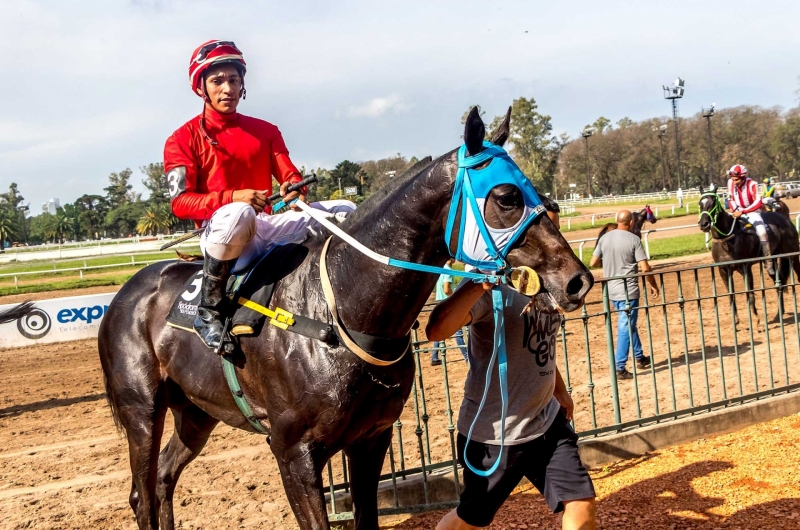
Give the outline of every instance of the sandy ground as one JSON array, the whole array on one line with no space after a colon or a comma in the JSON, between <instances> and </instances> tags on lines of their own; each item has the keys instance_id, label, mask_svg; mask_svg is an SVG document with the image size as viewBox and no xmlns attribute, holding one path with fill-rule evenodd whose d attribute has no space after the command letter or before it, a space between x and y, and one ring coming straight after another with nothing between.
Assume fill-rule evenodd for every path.
<instances>
[{"instance_id":1,"label":"sandy ground","mask_svg":"<svg viewBox=\"0 0 800 530\"><path fill-rule=\"evenodd\" d=\"M800 429L800 414L785 418L752 426L740 431L654 452L637 459L622 462L591 473L597 493L597 515L600 528L610 529L666 530L689 529L800 529L800 453L796 450ZM501 509L490 528L494 530L517 529L555 529L561 527L560 515L550 514L543 499L535 489L528 487L512 496ZM400 530L432 529L445 512L435 512L387 521L385 527Z\"/></svg>"},{"instance_id":2,"label":"sandy ground","mask_svg":"<svg viewBox=\"0 0 800 530\"><path fill-rule=\"evenodd\" d=\"M125 440L115 430L103 396L102 379L94 340L0 351L0 513L4 513L0 528L136 528L127 501L130 481ZM787 520L800 504L783 513L782 497L797 497L797 466L791 437L770 445L753 434L743 434L672 450L596 473L605 527L691 528L694 523L722 527L729 516L739 528L756 528L743 523L758 514L754 506L766 502L766 510L783 514ZM679 304L668 306L666 326L662 307L651 309L652 347L643 309L639 323L646 352L653 353L657 368L637 373L637 381L619 382L620 415L623 422L659 413L740 395L739 373L744 393L782 385L800 378L800 341L794 321L753 322L752 340L743 296L738 298L742 321L734 333L726 298L717 299L720 330L718 338L712 300L701 301L702 327L691 277L683 271L681 288L686 299L682 316ZM202 456L186 470L176 492L176 516L180 528L296 528L284 496L277 468L263 438L221 426L215 431ZM576 429L581 432L615 422L606 348L605 317L598 314L598 289L588 297L586 334L581 319L567 321L556 358L563 373L569 363L570 384L576 403ZM397 468L420 466L420 441L434 463L450 459L448 415L444 393L444 367L431 367L424 352L414 392L401 419L404 459L400 458L397 431L392 451ZM558 524L528 492L522 492L509 503L495 528L512 528L511 523L551 529ZM467 366L454 349L450 352L446 366L455 421ZM431 528L436 515L387 518L385 524L405 528ZM678 300L678 272L665 272L664 283L668 300ZM415 405L430 418L417 438ZM342 480L342 460L337 456L332 467L335 482ZM700 272L701 296L710 291L710 280ZM774 294L764 295L770 317L774 312ZM800 429L800 419L779 426L780 430ZM761 294L757 298L759 313L763 313ZM786 340L788 356L783 356L782 340ZM590 411L593 398L596 412L594 420ZM753 438L752 449L742 445ZM422 330L428 315L421 315ZM172 430L168 423L164 441ZM697 258L680 263L696 264ZM679 330L687 329L686 341ZM675 383L674 398L669 383ZM659 270L671 269L660 263Z\"/></svg>"}]
</instances>

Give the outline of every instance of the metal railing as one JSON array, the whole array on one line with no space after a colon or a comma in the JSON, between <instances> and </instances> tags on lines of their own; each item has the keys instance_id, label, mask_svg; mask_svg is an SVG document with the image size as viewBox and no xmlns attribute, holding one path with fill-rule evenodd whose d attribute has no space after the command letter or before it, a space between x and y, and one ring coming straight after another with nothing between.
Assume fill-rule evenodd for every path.
<instances>
[{"instance_id":1,"label":"metal railing","mask_svg":"<svg viewBox=\"0 0 800 530\"><path fill-rule=\"evenodd\" d=\"M595 437L698 414L800 389L800 320L797 303L798 282L792 269L785 284L768 280L763 271L764 257L737 262L691 266L638 275L599 280L580 312L564 316L558 333L556 361L576 405L572 424L581 437ZM399 421L394 424L394 435L382 478L380 514L410 513L456 506L460 484L460 468L456 461L454 406L460 404L467 367L458 354L454 360L447 357L457 346L450 345L439 351L441 366L430 366L427 361L433 347L413 331L416 372L412 394ZM328 465L327 478L331 520L349 519L353 515L343 498L349 490L347 461L342 455ZM635 351L633 341L626 352L633 379L617 380L616 344L621 332L633 336L632 316L638 317L638 332L644 355L649 355L652 365L642 370L634 361ZM403 502L402 484L414 482L422 489L422 503ZM724 276L724 269L742 264L753 288L746 289L741 277ZM609 282L622 281L626 299L615 303L609 298ZM657 298L647 298L647 281L655 281L660 291ZM772 258L787 264L799 254L785 255ZM785 310L776 314L780 296L785 300ZM431 306L426 306L419 320L425 322ZM637 284L641 297L630 289Z\"/></svg>"}]
</instances>

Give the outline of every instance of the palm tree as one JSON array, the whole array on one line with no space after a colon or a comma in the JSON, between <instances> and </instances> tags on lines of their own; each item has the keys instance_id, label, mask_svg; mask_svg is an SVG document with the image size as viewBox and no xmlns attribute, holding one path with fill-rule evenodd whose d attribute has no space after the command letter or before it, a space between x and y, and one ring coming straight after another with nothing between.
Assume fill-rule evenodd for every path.
<instances>
[{"instance_id":1,"label":"palm tree","mask_svg":"<svg viewBox=\"0 0 800 530\"><path fill-rule=\"evenodd\" d=\"M149 207L139 219L135 230L140 234L148 234L155 235L163 230L168 232L174 221L167 205L154 205Z\"/></svg>"},{"instance_id":2,"label":"palm tree","mask_svg":"<svg viewBox=\"0 0 800 530\"><path fill-rule=\"evenodd\" d=\"M0 252L4 252L5 248L5 241L11 242L12 238L18 237L20 229L16 216L10 212L7 208L2 208L0 211Z\"/></svg>"}]
</instances>

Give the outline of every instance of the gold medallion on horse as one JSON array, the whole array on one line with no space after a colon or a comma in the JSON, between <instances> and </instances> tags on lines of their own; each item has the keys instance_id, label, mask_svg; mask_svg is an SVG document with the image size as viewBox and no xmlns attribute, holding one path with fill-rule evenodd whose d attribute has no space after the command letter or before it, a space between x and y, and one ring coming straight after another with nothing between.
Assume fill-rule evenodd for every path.
<instances>
[{"instance_id":1,"label":"gold medallion on horse","mask_svg":"<svg viewBox=\"0 0 800 530\"><path fill-rule=\"evenodd\" d=\"M532 297L538 293L541 288L541 284L539 276L532 268L525 266L520 266L513 269L510 279L513 286L517 291L526 296Z\"/></svg>"}]
</instances>

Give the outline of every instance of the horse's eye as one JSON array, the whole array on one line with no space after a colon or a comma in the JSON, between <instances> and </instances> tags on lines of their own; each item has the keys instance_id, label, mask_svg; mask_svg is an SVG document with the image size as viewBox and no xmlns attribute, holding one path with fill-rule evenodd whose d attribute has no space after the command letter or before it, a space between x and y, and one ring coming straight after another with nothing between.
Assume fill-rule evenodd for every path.
<instances>
[{"instance_id":1,"label":"horse's eye","mask_svg":"<svg viewBox=\"0 0 800 530\"><path fill-rule=\"evenodd\" d=\"M497 197L497 201L500 207L504 209L510 210L521 206L521 196L518 190L503 194Z\"/></svg>"}]
</instances>

